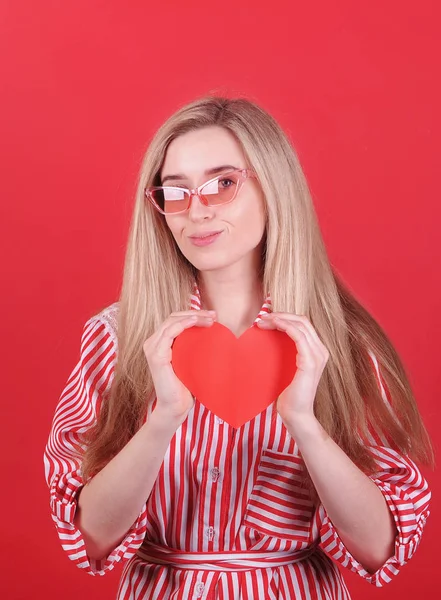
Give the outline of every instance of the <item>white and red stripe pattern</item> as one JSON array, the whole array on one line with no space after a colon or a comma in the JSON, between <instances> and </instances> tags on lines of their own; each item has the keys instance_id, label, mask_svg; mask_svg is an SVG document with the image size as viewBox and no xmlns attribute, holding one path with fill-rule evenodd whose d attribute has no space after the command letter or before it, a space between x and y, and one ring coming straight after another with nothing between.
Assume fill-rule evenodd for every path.
<instances>
[{"instance_id":1,"label":"white and red stripe pattern","mask_svg":"<svg viewBox=\"0 0 441 600\"><path fill-rule=\"evenodd\" d=\"M96 561L87 556L82 534L73 524L77 496L84 482L81 475L81 461L84 450L78 435L91 427L97 417L104 394L111 386L117 354L116 318L118 307L117 302L87 321L82 334L80 359L70 376L57 405L44 456L46 481L49 487L52 516L63 548L74 563L90 575L103 575L123 559L124 565L116 600L153 599L159 600L200 598L209 600L264 599L349 600L349 594L336 563L356 572L373 585L382 586L410 559L418 545L429 510L430 490L415 464L377 440L369 447L379 468L372 478L381 490L394 516L398 530L395 553L375 574L369 574L346 549L321 504L315 507L301 484L304 465L296 445L275 409L275 403L238 429L221 420L196 400L193 408L172 439L151 493L126 537L104 560ZM200 293L196 285L189 304L194 311L201 308ZM387 397L375 356L370 354L385 401ZM272 308L268 295L255 321ZM152 402L147 417L156 405Z\"/></svg>"}]
</instances>

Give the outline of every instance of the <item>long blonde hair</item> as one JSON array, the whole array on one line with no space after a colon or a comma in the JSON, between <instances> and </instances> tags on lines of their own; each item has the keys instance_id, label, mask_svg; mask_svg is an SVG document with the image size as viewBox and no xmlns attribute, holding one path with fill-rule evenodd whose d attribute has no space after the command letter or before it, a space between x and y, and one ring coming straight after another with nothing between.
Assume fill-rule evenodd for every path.
<instances>
[{"instance_id":1,"label":"long blonde hair","mask_svg":"<svg viewBox=\"0 0 441 600\"><path fill-rule=\"evenodd\" d=\"M111 389L102 405L96 425L84 436L87 446L82 467L84 477L90 477L106 465L128 442L145 420L148 401L154 398L154 390L142 344L172 312L186 309L197 272L179 250L162 215L144 199L145 186L160 185L159 175L169 143L183 133L209 126L221 126L234 134L242 147L250 167L256 172L266 201L267 221L262 277L265 293L271 292L272 310L307 315L330 354L317 390L315 413L322 426L358 466L368 472L374 465L363 440L368 440L368 427L387 438L392 447L425 464L433 464L433 453L429 437L419 414L411 386L399 356L382 328L343 283L329 261L306 180L294 149L275 119L255 103L247 99L206 96L182 107L159 128L148 147L141 167L127 247L118 315L118 357ZM393 415L382 398L368 350L374 353L390 399Z\"/></svg>"}]
</instances>

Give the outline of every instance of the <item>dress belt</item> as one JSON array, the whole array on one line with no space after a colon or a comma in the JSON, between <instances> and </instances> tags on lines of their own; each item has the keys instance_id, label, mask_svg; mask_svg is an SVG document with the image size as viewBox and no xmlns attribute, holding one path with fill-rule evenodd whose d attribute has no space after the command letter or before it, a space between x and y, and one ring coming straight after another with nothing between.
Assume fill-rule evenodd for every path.
<instances>
[{"instance_id":1,"label":"dress belt","mask_svg":"<svg viewBox=\"0 0 441 600\"><path fill-rule=\"evenodd\" d=\"M189 552L158 545L152 542L144 540L143 545L136 551L138 556L149 563L160 564L176 568L213 571L247 571L258 569L285 566L303 560L315 551L314 544L303 550L289 551L247 551L207 552Z\"/></svg>"}]
</instances>

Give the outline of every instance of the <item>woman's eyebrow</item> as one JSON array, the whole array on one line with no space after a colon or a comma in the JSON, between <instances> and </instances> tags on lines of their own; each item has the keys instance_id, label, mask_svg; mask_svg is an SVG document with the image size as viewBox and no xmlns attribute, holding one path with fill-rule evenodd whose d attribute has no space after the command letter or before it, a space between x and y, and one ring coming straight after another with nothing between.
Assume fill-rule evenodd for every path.
<instances>
[{"instance_id":1,"label":"woman's eyebrow","mask_svg":"<svg viewBox=\"0 0 441 600\"><path fill-rule=\"evenodd\" d=\"M214 175L225 170L237 169L238 167L231 165L222 165L216 167L210 168L204 171L204 174L208 176L210 175ZM185 180L186 176L183 174L174 174L172 175L167 175L162 178L162 186L166 180Z\"/></svg>"}]
</instances>

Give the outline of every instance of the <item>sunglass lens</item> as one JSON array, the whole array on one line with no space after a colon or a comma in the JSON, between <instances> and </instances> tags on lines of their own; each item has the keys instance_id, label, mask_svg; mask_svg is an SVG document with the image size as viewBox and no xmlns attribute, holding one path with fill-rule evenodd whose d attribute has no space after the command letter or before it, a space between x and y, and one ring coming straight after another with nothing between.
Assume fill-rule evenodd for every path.
<instances>
[{"instance_id":1,"label":"sunglass lens","mask_svg":"<svg viewBox=\"0 0 441 600\"><path fill-rule=\"evenodd\" d=\"M230 174L220 176L213 181L210 182L201 189L201 193L204 197L209 205L217 205L230 202L236 194L239 183L240 176L234 172Z\"/></svg>"},{"instance_id":2,"label":"sunglass lens","mask_svg":"<svg viewBox=\"0 0 441 600\"><path fill-rule=\"evenodd\" d=\"M188 195L184 190L180 190L177 188L164 188L155 190L151 193L156 204L167 214L171 214L187 210L188 205Z\"/></svg>"}]
</instances>

